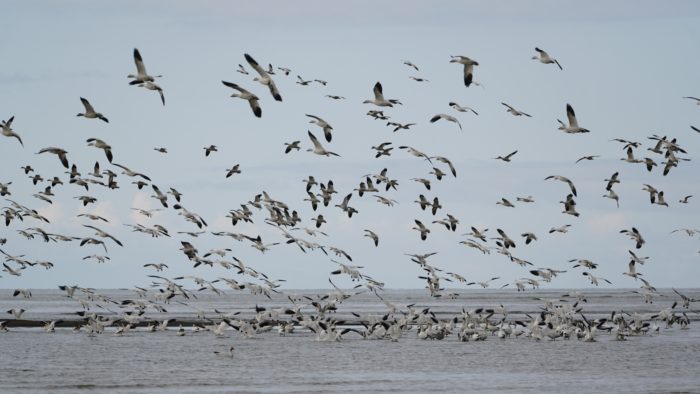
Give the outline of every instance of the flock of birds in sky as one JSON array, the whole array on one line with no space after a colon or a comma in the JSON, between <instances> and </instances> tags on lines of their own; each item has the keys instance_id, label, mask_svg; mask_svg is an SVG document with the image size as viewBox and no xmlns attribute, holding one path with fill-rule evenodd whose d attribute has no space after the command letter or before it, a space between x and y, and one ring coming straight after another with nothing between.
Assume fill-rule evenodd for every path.
<instances>
[{"instance_id":1,"label":"flock of birds in sky","mask_svg":"<svg viewBox=\"0 0 700 394\"><path fill-rule=\"evenodd\" d=\"M187 330L180 325L177 335L206 330L220 337L233 328L246 338L276 328L283 335L292 333L297 326L310 330L318 340L335 341L352 332L364 338L398 340L404 332L415 330L422 339L443 339L455 331L459 340L482 340L494 334L501 338L524 335L536 339L577 338L592 341L596 331L613 332L617 339L658 330L657 320L686 327L690 322L686 312L695 300L674 289L683 306L675 304L656 313L627 315L613 312L609 318L588 319L582 312L583 293L571 292L574 303L545 303L540 314L509 320L505 307L465 310L447 319L413 305L398 306L381 296L386 283L363 272L363 266L354 265L350 252L317 240L329 236L323 231L327 216L339 213L351 218L359 212L356 201L370 197L389 209L399 202L391 196L403 180L393 178L386 167L378 173L364 175L356 189L337 191L332 180L324 181L308 175L300 201L281 201L263 191L227 213L233 229L240 223L264 222L278 231L281 239L267 243L261 235L226 231L206 232L208 225L203 217L185 207L185 194L171 187L160 187L146 174L113 161L118 154L104 139L89 138L86 145L104 151L106 162L97 162L89 170L71 161L70 153L59 147L44 147L34 153L55 155L68 176L43 177L28 163L21 167L28 180L0 180L0 195L6 200L1 212L6 230L0 240L4 275L23 276L33 269L51 269L55 265L49 261L33 261L13 248L13 236L54 244L73 243L90 251L84 259L108 264L110 247L129 247L103 228L108 219L95 214L80 213L85 234L78 236L55 233L44 229L52 223L38 212L38 205L52 204L55 193L84 189L85 194L75 197L77 206L88 207L98 200L89 194L95 188L149 190L160 208L134 207L130 209L148 219L168 211L177 213L193 228L177 233L190 238L180 241L183 258L195 269L205 271L207 267L222 267L236 275L209 280L198 276L167 277L167 263L146 263L152 288L134 287L135 298L122 300L109 299L90 288L67 284L59 287L82 308L72 325L92 336L113 325L116 336L141 326L153 331L168 329L169 319L158 323L146 317L146 311L166 312L166 305L174 300L185 304L203 290L224 296L223 288L268 297L279 292L284 279L277 279L234 256L232 247L200 251L196 245L198 236L220 237L223 243L234 241L248 244L261 252L286 245L303 253L324 253L333 265L329 280L333 290L327 294L289 297L290 306L274 309L256 305L253 318L245 319L217 310L214 318L203 316ZM371 147L374 159L402 151L427 164L425 175L410 179L426 191L415 197L416 209L431 213L432 221L412 219L415 241L441 236L438 231L456 232L466 228L465 239L460 243L483 254L500 254L523 268L523 276L500 287L513 286L518 292L538 288L542 282L551 282L562 273L578 269L595 286L612 281L595 273L598 264L586 258L571 259L569 270L541 267L515 255L516 246L528 246L539 239L536 233L509 234L501 228L491 229L466 226L436 197L427 196L443 179L457 177L456 167L448 157L429 155L411 146L383 142ZM660 171L665 176L691 158L677 139L654 135L648 138L652 143L640 156L641 142L615 138L626 154L620 160L645 167L649 172ZM447 272L429 261L436 252L423 254L406 253L406 258L416 265L431 297L454 297L444 289L445 282L486 288L500 277L472 280L457 272ZM658 291L638 269L650 260L642 254L646 239L636 227L620 230L621 236L630 237L629 262L624 275L640 285L639 294L650 304ZM332 316L341 303L358 292L371 293L387 305L387 312L380 316L357 316L356 325L350 326ZM363 102L369 105L367 116L383 121L395 132L409 129L416 124L395 122L383 111L403 104L399 99L387 98L380 82L374 83L372 96ZM341 155L331 150L334 127L318 115L306 114L310 123L319 128L307 131L310 153L327 157ZM282 103L283 97L273 78L288 78L292 70L282 67L263 67L249 54L243 57L256 76L252 80L266 87L273 99ZM247 101L254 117L262 118L265 92L255 93L257 84L221 81L224 86L233 90L231 97ZM161 76L148 74L139 50L133 49L136 73L128 75L131 85L157 92L163 107L166 103L164 89L154 81ZM550 174L543 179L562 184L561 214L579 218L576 184L564 175ZM455 129L463 130L458 115L478 113L471 108L450 101L452 112L433 114L429 122L453 122ZM480 84L473 78L478 62L466 56L452 56L449 62L462 66L462 80L465 88ZM567 121L558 120L560 132L571 134L591 132L580 124L572 105L565 104ZM163 225L126 224L134 231L155 239L174 235ZM31 182L40 189L30 199L20 202L12 195L13 182ZM618 171L605 178L604 196L619 205L619 196L614 189L621 182ZM84 110L76 116L109 123L107 115L97 111L88 99L80 97ZM14 130L14 115L0 124L3 136L13 138L24 148L20 127ZM651 204L669 207L663 191L647 183L644 187ZM545 51L537 47L533 59L560 72L564 67ZM17 307L6 312L16 320L0 321L1 332L18 323L25 310ZM351 290L342 290L330 279L335 276L347 276L356 286ZM529 196L512 201L504 197L495 203L507 208L535 201ZM293 154L302 149L302 139L286 142L280 154ZM362 231L374 248L381 244L381 234L369 228ZM294 206L308 203L315 214L304 218ZM518 117L531 115L503 102L506 112ZM226 179L242 172L240 163L225 169ZM296 85L327 84L324 80L305 80L299 75ZM549 234L566 234L571 224L550 228ZM518 154L517 150L493 158L508 163ZM31 298L30 289L15 289L13 296ZM217 145L204 146L205 157L217 152ZM53 331L60 320L45 323L46 331ZM597 155L584 155L575 162L596 160ZM676 229L692 237L699 229ZM421 69L408 60L402 64L417 72ZM249 76L248 68L240 63L237 72ZM689 204L693 196L688 194L677 203ZM216 354L233 356L233 347ZM155 152L167 154L167 147L154 147ZM329 100L346 100L341 96L328 94ZM424 78L411 76L416 83L429 82ZM193 282L198 290L187 288Z\"/></svg>"}]
</instances>

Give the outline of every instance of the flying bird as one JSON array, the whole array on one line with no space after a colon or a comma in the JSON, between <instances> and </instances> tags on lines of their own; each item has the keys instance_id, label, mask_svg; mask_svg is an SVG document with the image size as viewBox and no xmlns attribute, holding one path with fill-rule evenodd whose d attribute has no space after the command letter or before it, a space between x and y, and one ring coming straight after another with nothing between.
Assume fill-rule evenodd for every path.
<instances>
[{"instance_id":1,"label":"flying bird","mask_svg":"<svg viewBox=\"0 0 700 394\"><path fill-rule=\"evenodd\" d=\"M508 108L507 111L508 112L515 116L523 116L530 117L532 116L524 112L518 110L508 104L504 102L500 103Z\"/></svg>"},{"instance_id":2,"label":"flying bird","mask_svg":"<svg viewBox=\"0 0 700 394\"><path fill-rule=\"evenodd\" d=\"M555 59L551 57L550 56L547 52L537 47L535 49L537 53L538 54L532 57L533 60L537 60L544 64L555 64L561 69L559 70L563 70L563 69L559 62Z\"/></svg>"},{"instance_id":3,"label":"flying bird","mask_svg":"<svg viewBox=\"0 0 700 394\"><path fill-rule=\"evenodd\" d=\"M566 107L567 115L569 126L568 126L559 119L556 120L561 124L558 129L570 134L581 133L586 133L591 132L587 129L583 128L579 126L576 118L575 113L571 105L567 103Z\"/></svg>"},{"instance_id":4,"label":"flying bird","mask_svg":"<svg viewBox=\"0 0 700 394\"><path fill-rule=\"evenodd\" d=\"M323 130L324 134L324 136L327 142L331 142L332 138L332 133L333 127L327 122L323 119L319 117L314 115L306 114L306 116L312 118L312 119L309 123L315 124L319 126Z\"/></svg>"},{"instance_id":5,"label":"flying bird","mask_svg":"<svg viewBox=\"0 0 700 394\"><path fill-rule=\"evenodd\" d=\"M386 100L383 95L382 86L380 82L376 82L373 88L373 92L375 97L374 100L366 100L362 102L365 104L370 103L382 107L393 107L394 103L390 100Z\"/></svg>"},{"instance_id":6,"label":"flying bird","mask_svg":"<svg viewBox=\"0 0 700 394\"><path fill-rule=\"evenodd\" d=\"M262 111L258 101L259 99L257 96L242 88L237 84L221 80L223 85L239 91L239 93L233 93L230 97L237 97L242 99L247 100L253 112L256 117L260 118L262 114Z\"/></svg>"},{"instance_id":7,"label":"flying bird","mask_svg":"<svg viewBox=\"0 0 700 394\"><path fill-rule=\"evenodd\" d=\"M264 85L268 86L271 94L276 101L282 101L282 98L274 82L267 72L262 68L259 65L248 53L244 54L246 60L256 71L259 75L259 77L255 77L254 80Z\"/></svg>"},{"instance_id":8,"label":"flying bird","mask_svg":"<svg viewBox=\"0 0 700 394\"><path fill-rule=\"evenodd\" d=\"M0 124L1 132L3 136L9 137L13 137L17 138L21 145L23 146L23 142L20 136L14 132L11 126L14 119L14 115L7 120L8 121L3 120Z\"/></svg>"},{"instance_id":9,"label":"flying bird","mask_svg":"<svg viewBox=\"0 0 700 394\"><path fill-rule=\"evenodd\" d=\"M459 127L461 131L463 129L462 128L461 124L458 119L450 115L449 115L441 113L432 117L430 120L431 123L434 123L441 119L444 119L451 122L456 123Z\"/></svg>"},{"instance_id":10,"label":"flying bird","mask_svg":"<svg viewBox=\"0 0 700 394\"><path fill-rule=\"evenodd\" d=\"M85 109L85 113L79 113L75 116L84 117L90 119L94 119L96 118L108 123L108 119L100 113L96 112L92 106L86 98L80 97L80 99Z\"/></svg>"},{"instance_id":11,"label":"flying bird","mask_svg":"<svg viewBox=\"0 0 700 394\"><path fill-rule=\"evenodd\" d=\"M162 77L161 75L153 76L149 75L146 71L144 63L140 53L135 47L133 53L134 60L137 70L137 74L131 74L126 77L134 79L128 84L132 85L136 85L145 83L150 82L154 82L154 79L158 77Z\"/></svg>"},{"instance_id":12,"label":"flying bird","mask_svg":"<svg viewBox=\"0 0 700 394\"><path fill-rule=\"evenodd\" d=\"M324 148L320 143L316 137L309 131L307 131L308 135L312 142L315 148L306 150L314 153L318 155L329 156L331 155L340 157L340 155L334 152L329 151Z\"/></svg>"},{"instance_id":13,"label":"flying bird","mask_svg":"<svg viewBox=\"0 0 700 394\"><path fill-rule=\"evenodd\" d=\"M470 86L473 80L473 66L478 66L479 64L478 62L473 60L468 57L464 56L450 56L453 58L449 61L452 63L456 63L464 65L463 74L463 78L465 86L468 87Z\"/></svg>"}]
</instances>

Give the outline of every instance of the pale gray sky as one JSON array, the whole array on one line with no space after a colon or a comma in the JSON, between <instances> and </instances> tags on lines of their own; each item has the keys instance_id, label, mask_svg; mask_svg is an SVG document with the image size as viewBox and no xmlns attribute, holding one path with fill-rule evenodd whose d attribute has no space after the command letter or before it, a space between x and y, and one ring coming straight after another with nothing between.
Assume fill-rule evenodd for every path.
<instances>
[{"instance_id":1,"label":"pale gray sky","mask_svg":"<svg viewBox=\"0 0 700 394\"><path fill-rule=\"evenodd\" d=\"M637 269L657 287L693 287L700 272L700 238L669 232L677 228L700 227L697 151L700 137L688 125L700 125L700 107L682 96L700 96L697 76L700 6L695 2L569 2L356 2L339 4L320 1L247 3L166 1L103 2L6 2L0 76L0 120L15 116L13 128L26 142L23 150L14 139L0 137L1 183L10 182L11 198L53 219L47 225L28 219L0 229L6 253L55 262L54 270L29 268L18 278L1 273L0 287L53 287L64 283L93 287L127 287L149 283L144 263L164 262L171 266L165 275L235 276L234 272L193 266L178 249L181 240L192 241L202 254L211 248L233 248L231 254L273 278L285 278L287 288L326 288L329 273L337 267L319 251L304 254L294 245L277 245L264 255L246 244L208 235L193 239L175 232L196 230L170 209L148 220L133 214L130 207L157 208L151 189L138 191L125 176L118 177L119 191L92 186L89 192L69 184L56 188L53 206L31 197L47 184L33 185L19 167L30 163L43 177L66 176L54 155L34 155L41 147L61 146L85 176L97 159L104 168L110 168L101 151L86 146L85 139L97 136L112 145L116 162L148 174L163 191L172 186L184 193L183 205L208 220L209 230L261 234L266 242L282 241L279 231L263 223L268 214L256 211L254 224L231 226L225 215L263 190L298 211L307 227L320 211L329 221L317 242L346 249L363 272L395 288L423 287L422 271L403 254L437 252L430 263L477 281L500 275L497 286L531 274L494 251L488 256L459 244L470 226L504 229L519 244L512 253L539 266L568 270L547 287L589 287L587 279L566 260L585 257L599 264L596 274L612 281L615 287L637 287L641 284L623 275L633 243L618 231L635 225L648 241L638 252L651 262ZM380 193L400 203L390 208L355 194L350 203L360 212L351 219L333 206L312 213L301 180L312 174L323 183L332 178L338 191L334 205L368 175L386 167L399 184L398 191ZM102 265L81 258L102 251L100 247L26 240L16 232L37 225L50 232L86 237L93 233L80 225L90 222L74 215L86 212L106 216L110 224L93 223L118 237L125 247L108 244L111 261ZM649 151L651 134L674 136L694 161L683 162L667 176L619 160L625 153L611 138L624 138L644 143L634 154L664 160ZM429 177L430 165L395 148L390 158L375 159L370 147L386 140L449 158L456 164L458 178L446 177L429 191L409 178ZM273 76L285 101L275 102L265 87L235 71L239 63L250 69L242 54L249 53L262 64L292 68L292 74ZM400 98L404 105L384 110L395 121L418 125L394 134L383 122L366 117L375 81L381 81L387 98ZM167 106L162 107L156 93L128 85L126 75L134 72L132 50L138 47L150 74L164 74L157 82L164 88ZM343 157L322 158L303 151L310 146L307 129L320 137L320 129L308 123L307 113L324 117L335 129L329 148ZM553 174L568 176L577 184L579 219L560 213L568 188L561 182L543 180ZM427 224L450 213L461 221L455 234L435 225L424 243L412 229L414 218ZM220 80L235 82L258 95L264 116L255 119L246 102L232 97ZM574 105L580 124L592 133L568 136L557 129L557 118L564 119L566 102ZM484 86L464 87L461 66L449 63L450 55L466 55L478 61L473 78ZM124 224L165 225L174 236L154 239L131 231ZM619 170L620 209L603 196L607 177ZM444 208L434 217L413 203L419 195L438 196ZM87 98L110 122L79 118L81 96ZM645 182L665 191L670 208L649 204ZM560 61L565 70L531 60L538 45ZM507 208L494 204L500 199L532 195L536 203ZM458 116L464 131L449 123L428 123L431 116L442 112ZM480 116L455 112L446 105L451 101L475 108ZM284 156L282 143L300 139L304 150ZM505 112L501 100L531 114L533 118L515 117ZM296 77L328 80L328 86L295 84ZM83 209L74 197L87 193L99 201ZM370 228L381 236L378 249L362 234ZM225 169L239 162L243 173L225 180ZM520 232L536 232L539 240L525 247ZM548 234L549 227L572 224L569 234ZM518 149L511 164L491 159ZM205 159L202 147L217 144L220 151ZM601 155L596 161L573 164L576 159L587 154ZM419 73L401 63L409 59L421 68ZM326 93L346 96L344 101L328 100ZM677 202L684 195L695 195L686 206ZM152 150L157 145L170 149L166 156ZM339 285L350 286L348 278L333 278ZM429 79L424 84L408 79L412 75Z\"/></svg>"}]
</instances>

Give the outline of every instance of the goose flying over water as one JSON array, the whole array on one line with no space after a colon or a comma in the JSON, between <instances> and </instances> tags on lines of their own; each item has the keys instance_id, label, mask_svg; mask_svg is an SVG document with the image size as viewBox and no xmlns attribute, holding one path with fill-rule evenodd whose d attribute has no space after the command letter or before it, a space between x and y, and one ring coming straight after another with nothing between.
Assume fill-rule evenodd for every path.
<instances>
[{"instance_id":1,"label":"goose flying over water","mask_svg":"<svg viewBox=\"0 0 700 394\"><path fill-rule=\"evenodd\" d=\"M248 53L244 54L246 60L256 71L260 76L254 78L254 80L264 85L268 86L271 94L276 101L282 101L282 98L274 82L266 71L262 68L259 65Z\"/></svg>"},{"instance_id":2,"label":"goose flying over water","mask_svg":"<svg viewBox=\"0 0 700 394\"><path fill-rule=\"evenodd\" d=\"M100 113L96 112L92 106L86 98L80 97L80 99L85 109L85 113L79 113L75 116L84 117L90 119L94 119L96 118L108 123L108 119Z\"/></svg>"},{"instance_id":3,"label":"goose flying over water","mask_svg":"<svg viewBox=\"0 0 700 394\"><path fill-rule=\"evenodd\" d=\"M533 60L537 60L544 64L555 64L561 69L559 70L564 70L560 64L557 60L553 58L545 51L537 47L535 49L537 53L538 54L532 57Z\"/></svg>"},{"instance_id":4,"label":"goose flying over water","mask_svg":"<svg viewBox=\"0 0 700 394\"><path fill-rule=\"evenodd\" d=\"M233 93L230 97L237 97L242 99L247 100L253 112L256 117L260 118L262 114L262 111L258 101L259 99L256 95L242 88L237 84L221 80L223 85L239 91L241 93Z\"/></svg>"},{"instance_id":5,"label":"goose flying over water","mask_svg":"<svg viewBox=\"0 0 700 394\"><path fill-rule=\"evenodd\" d=\"M20 136L14 132L11 126L14 119L14 115L7 120L8 121L3 120L0 124L1 132L3 136L9 137L13 137L17 138L21 145L23 146L23 142Z\"/></svg>"}]
</instances>

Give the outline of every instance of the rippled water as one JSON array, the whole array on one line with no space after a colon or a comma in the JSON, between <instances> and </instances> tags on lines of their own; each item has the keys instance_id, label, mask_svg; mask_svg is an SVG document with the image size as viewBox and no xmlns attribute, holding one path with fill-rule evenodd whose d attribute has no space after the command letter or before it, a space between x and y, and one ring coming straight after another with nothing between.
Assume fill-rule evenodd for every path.
<instances>
[{"instance_id":1,"label":"rippled water","mask_svg":"<svg viewBox=\"0 0 700 394\"><path fill-rule=\"evenodd\" d=\"M597 342L583 342L575 339L537 342L523 337L503 340L492 336L483 342L458 342L454 334L442 341L418 340L414 331L409 331L397 342L360 339L359 335L349 333L339 342L318 342L310 332L301 330L282 338L274 331L261 334L254 339L245 339L232 329L221 339L208 332L189 332L184 336L176 336L176 327L153 333L138 329L120 337L109 332L93 337L64 328L48 334L40 328L14 328L0 335L0 392L46 393L99 392L122 393L147 392L217 393L228 392L319 392L477 392L624 392L647 393L672 392L700 392L700 335L694 321L688 329L661 329L659 334L633 337L621 342L601 333ZM543 302L534 298L558 298L564 292L551 290L524 294L511 291L470 291L453 300L432 300L421 291L388 291L385 298L400 305L415 303L447 314L465 307L505 305L514 319L523 313L537 311ZM669 306L677 298L667 291L651 305L645 304L638 295L619 291L586 291L588 302L583 305L584 313L601 314L614 310L653 312ZM24 318L41 320L53 316L66 317L78 309L75 302L54 291L36 291L30 300L19 300L3 295L0 299L2 310L17 306L29 310ZM253 305L285 305L282 296L266 303L259 298L241 294L229 297L202 295L195 303L197 309L251 310ZM386 307L373 296L359 295L342 303L338 316L349 315L350 311L381 314ZM167 314L149 314L154 319L175 316L191 317L194 307L172 303ZM214 356L214 351L224 351L232 344L235 348L234 358ZM124 291L104 291L116 299L131 298L133 293ZM687 295L700 298L698 291L684 290Z\"/></svg>"}]
</instances>

